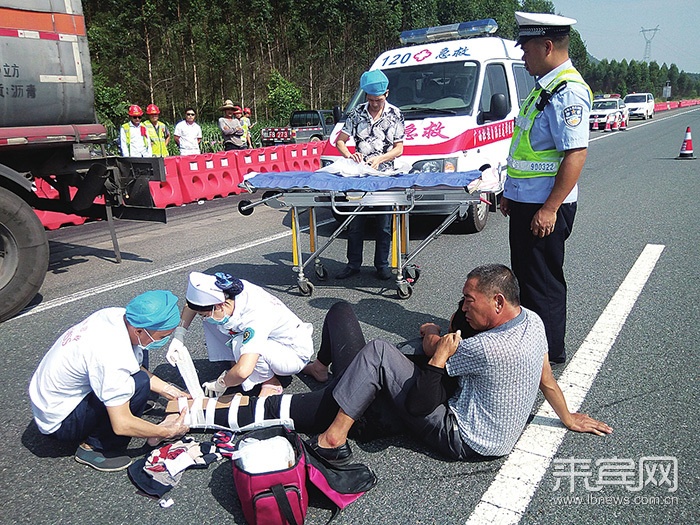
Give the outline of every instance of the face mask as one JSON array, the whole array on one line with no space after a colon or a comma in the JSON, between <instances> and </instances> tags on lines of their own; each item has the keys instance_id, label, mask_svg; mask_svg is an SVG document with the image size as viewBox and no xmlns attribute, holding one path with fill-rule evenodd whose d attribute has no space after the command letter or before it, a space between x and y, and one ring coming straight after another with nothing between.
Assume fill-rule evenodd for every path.
<instances>
[{"instance_id":1,"label":"face mask","mask_svg":"<svg viewBox=\"0 0 700 525\"><path fill-rule=\"evenodd\" d=\"M206 321L212 324L217 325L225 325L230 320L230 316L229 315L225 315L221 320L214 319L213 314L214 316L214 307L212 307L212 311L210 315L205 318Z\"/></svg>"},{"instance_id":2,"label":"face mask","mask_svg":"<svg viewBox=\"0 0 700 525\"><path fill-rule=\"evenodd\" d=\"M148 351L160 349L166 345L170 339L171 336L169 335L159 340L154 340L152 336L151 336L149 332L144 330L149 337L152 341L148 344L144 346L138 337L139 342L138 346L140 349Z\"/></svg>"}]
</instances>

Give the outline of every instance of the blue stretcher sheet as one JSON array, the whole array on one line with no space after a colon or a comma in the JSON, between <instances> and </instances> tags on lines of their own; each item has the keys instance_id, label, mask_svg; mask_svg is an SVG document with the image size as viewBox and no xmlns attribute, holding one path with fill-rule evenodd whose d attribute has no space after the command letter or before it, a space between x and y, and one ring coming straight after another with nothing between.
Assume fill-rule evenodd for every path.
<instances>
[{"instance_id":1,"label":"blue stretcher sheet","mask_svg":"<svg viewBox=\"0 0 700 525\"><path fill-rule=\"evenodd\" d=\"M481 172L477 170L466 172L438 173L424 173L404 174L392 176L375 176L347 177L325 172L274 172L258 173L245 181L257 189L301 190L305 189L333 191L376 191L412 188L426 188L442 186L457 188L463 188L481 176Z\"/></svg>"}]
</instances>

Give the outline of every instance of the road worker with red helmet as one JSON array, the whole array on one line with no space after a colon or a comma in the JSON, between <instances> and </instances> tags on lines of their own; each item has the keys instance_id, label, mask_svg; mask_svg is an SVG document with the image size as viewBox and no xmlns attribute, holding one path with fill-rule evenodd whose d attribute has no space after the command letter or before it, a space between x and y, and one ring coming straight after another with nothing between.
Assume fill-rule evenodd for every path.
<instances>
[{"instance_id":1,"label":"road worker with red helmet","mask_svg":"<svg viewBox=\"0 0 700 525\"><path fill-rule=\"evenodd\" d=\"M139 105L130 105L128 110L129 122L122 124L120 131L120 143L122 155L126 157L153 157L153 152L147 129L142 122L143 111Z\"/></svg>"},{"instance_id":2,"label":"road worker with red helmet","mask_svg":"<svg viewBox=\"0 0 700 525\"><path fill-rule=\"evenodd\" d=\"M148 117L144 124L147 130L151 144L153 156L158 157L164 157L168 156L168 146L171 136L169 131L166 125L159 121L160 111L158 106L154 104L149 104L146 109L146 114Z\"/></svg>"}]
</instances>

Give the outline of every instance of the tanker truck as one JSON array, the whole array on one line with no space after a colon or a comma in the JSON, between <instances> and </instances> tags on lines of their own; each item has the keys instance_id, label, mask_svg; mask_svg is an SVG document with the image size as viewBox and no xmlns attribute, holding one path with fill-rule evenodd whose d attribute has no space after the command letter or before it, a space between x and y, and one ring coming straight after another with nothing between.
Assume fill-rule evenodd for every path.
<instances>
[{"instance_id":1,"label":"tanker truck","mask_svg":"<svg viewBox=\"0 0 700 525\"><path fill-rule=\"evenodd\" d=\"M38 213L59 212L108 221L118 261L119 257L113 218L165 221L165 210L155 209L148 181L165 181L163 159L114 157L106 154L107 132L105 127L97 122L94 105L93 83L84 18L80 0L0 0L0 322L19 312L35 297L43 282L49 264L49 251L46 233ZM50 194L36 191L38 185L51 189Z\"/></svg>"}]
</instances>

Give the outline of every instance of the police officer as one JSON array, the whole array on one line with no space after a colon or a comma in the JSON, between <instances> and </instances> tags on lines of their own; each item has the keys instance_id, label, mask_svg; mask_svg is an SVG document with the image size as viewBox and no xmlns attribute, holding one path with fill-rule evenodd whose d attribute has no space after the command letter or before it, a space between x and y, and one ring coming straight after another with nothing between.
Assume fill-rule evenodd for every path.
<instances>
[{"instance_id":1,"label":"police officer","mask_svg":"<svg viewBox=\"0 0 700 525\"><path fill-rule=\"evenodd\" d=\"M566 359L564 341L566 322L566 284L563 271L565 241L571 233L576 211L578 191L577 183L586 158L589 134L588 121L593 97L589 87L572 64L568 54L570 27L576 20L556 15L515 12L519 29L518 43L523 49L526 68L537 80L535 87L523 104L516 120L508 162L507 176L501 206L502 214L510 217L509 236L512 268L520 283L522 305L535 311L544 321L549 349L549 358L552 363L563 363Z\"/></svg>"}]
</instances>

